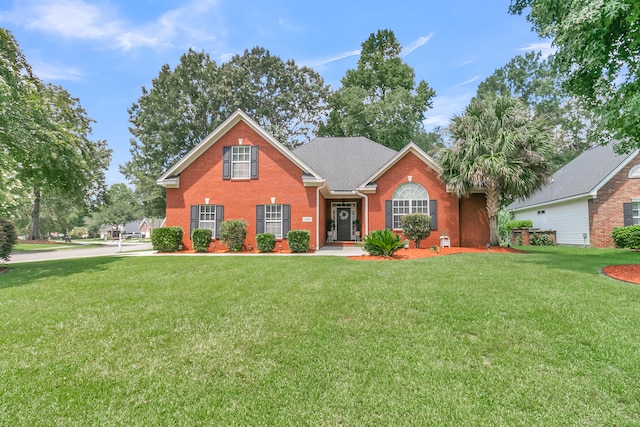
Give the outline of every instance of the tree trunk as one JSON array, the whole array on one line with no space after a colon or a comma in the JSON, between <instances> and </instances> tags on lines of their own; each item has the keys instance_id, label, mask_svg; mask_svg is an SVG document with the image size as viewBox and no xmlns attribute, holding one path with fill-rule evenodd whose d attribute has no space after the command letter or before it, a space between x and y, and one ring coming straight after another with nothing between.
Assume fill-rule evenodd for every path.
<instances>
[{"instance_id":1,"label":"tree trunk","mask_svg":"<svg viewBox=\"0 0 640 427\"><path fill-rule=\"evenodd\" d=\"M39 227L40 203L41 199L41 193L40 188L34 187L34 198L32 210L31 215L31 222L30 227L29 240L39 240L41 239Z\"/></svg>"},{"instance_id":2,"label":"tree trunk","mask_svg":"<svg viewBox=\"0 0 640 427\"><path fill-rule=\"evenodd\" d=\"M497 221L499 212L499 192L495 183L491 182L492 183L487 183L486 188L487 211L489 219L490 233L490 244L497 247L500 243Z\"/></svg>"}]
</instances>

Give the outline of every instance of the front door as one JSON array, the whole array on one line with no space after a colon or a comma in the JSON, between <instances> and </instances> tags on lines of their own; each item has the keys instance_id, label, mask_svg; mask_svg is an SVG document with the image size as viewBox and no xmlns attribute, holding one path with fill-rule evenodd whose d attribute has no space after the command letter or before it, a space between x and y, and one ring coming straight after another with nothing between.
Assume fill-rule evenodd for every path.
<instances>
[{"instance_id":1,"label":"front door","mask_svg":"<svg viewBox=\"0 0 640 427\"><path fill-rule=\"evenodd\" d=\"M337 241L347 241L351 240L351 208L348 207L344 208L339 207L336 212L337 214Z\"/></svg>"}]
</instances>

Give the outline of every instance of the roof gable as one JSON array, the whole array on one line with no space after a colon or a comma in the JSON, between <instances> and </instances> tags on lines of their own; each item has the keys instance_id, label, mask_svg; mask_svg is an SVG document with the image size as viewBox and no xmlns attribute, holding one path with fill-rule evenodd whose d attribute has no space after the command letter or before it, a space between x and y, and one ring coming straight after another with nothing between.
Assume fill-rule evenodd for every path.
<instances>
[{"instance_id":1,"label":"roof gable","mask_svg":"<svg viewBox=\"0 0 640 427\"><path fill-rule=\"evenodd\" d=\"M547 185L527 199L519 199L508 206L508 210L516 210L571 199L586 197L596 197L599 189L613 178L623 168L638 155L640 151L636 150L629 154L618 154L614 151L613 144L603 146L597 146L584 152L552 175Z\"/></svg>"},{"instance_id":2,"label":"roof gable","mask_svg":"<svg viewBox=\"0 0 640 427\"><path fill-rule=\"evenodd\" d=\"M362 189L368 184L376 181L394 165L409 153L416 155L421 160L430 168L438 174L441 172L441 168L435 160L414 143L410 142L386 162L379 167L374 173L359 183L358 189Z\"/></svg>"},{"instance_id":3,"label":"roof gable","mask_svg":"<svg viewBox=\"0 0 640 427\"><path fill-rule=\"evenodd\" d=\"M191 150L161 176L157 181L158 184L171 188L175 188L179 187L179 175L183 171L236 125L241 121L247 125L261 137L288 159L302 170L303 174L311 177L316 180L322 180L321 175L316 172L271 135L245 113L241 110L237 110L212 132L208 135L195 147Z\"/></svg>"}]
</instances>

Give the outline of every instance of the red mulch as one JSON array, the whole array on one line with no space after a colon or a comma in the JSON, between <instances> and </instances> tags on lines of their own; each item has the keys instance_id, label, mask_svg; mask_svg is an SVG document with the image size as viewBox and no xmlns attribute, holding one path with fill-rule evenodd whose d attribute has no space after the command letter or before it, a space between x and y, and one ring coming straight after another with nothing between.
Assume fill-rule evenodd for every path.
<instances>
[{"instance_id":1,"label":"red mulch","mask_svg":"<svg viewBox=\"0 0 640 427\"><path fill-rule=\"evenodd\" d=\"M640 264L628 264L626 265L616 265L608 266L603 269L603 273L608 276L619 280L627 282L636 284L640 284Z\"/></svg>"},{"instance_id":2,"label":"red mulch","mask_svg":"<svg viewBox=\"0 0 640 427\"><path fill-rule=\"evenodd\" d=\"M523 253L523 251L511 248L496 246L489 249L485 247L479 248L453 247L450 248L446 247L440 248L439 251L433 251L429 248L411 249L402 249L394 254L393 257L373 256L356 256L348 257L349 259L358 260L405 260L416 259L455 254L462 253Z\"/></svg>"}]
</instances>

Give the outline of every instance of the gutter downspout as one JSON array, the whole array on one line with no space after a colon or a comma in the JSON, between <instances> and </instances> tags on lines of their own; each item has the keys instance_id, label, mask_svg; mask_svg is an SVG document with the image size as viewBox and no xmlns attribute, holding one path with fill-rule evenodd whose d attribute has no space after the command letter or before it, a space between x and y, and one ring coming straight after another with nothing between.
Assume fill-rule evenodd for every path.
<instances>
[{"instance_id":1,"label":"gutter downspout","mask_svg":"<svg viewBox=\"0 0 640 427\"><path fill-rule=\"evenodd\" d=\"M319 226L320 226L319 221L320 208L319 203L320 190L326 187L327 185L326 181L324 181L323 185L319 187L316 187L316 243L315 248L316 246L316 251L320 248L319 243L320 243Z\"/></svg>"},{"instance_id":2,"label":"gutter downspout","mask_svg":"<svg viewBox=\"0 0 640 427\"><path fill-rule=\"evenodd\" d=\"M367 235L368 235L369 227L369 208L368 197L365 193L360 193L357 188L355 194L359 196L360 196L364 199L365 203L364 222L364 234L361 234L361 238Z\"/></svg>"}]
</instances>

